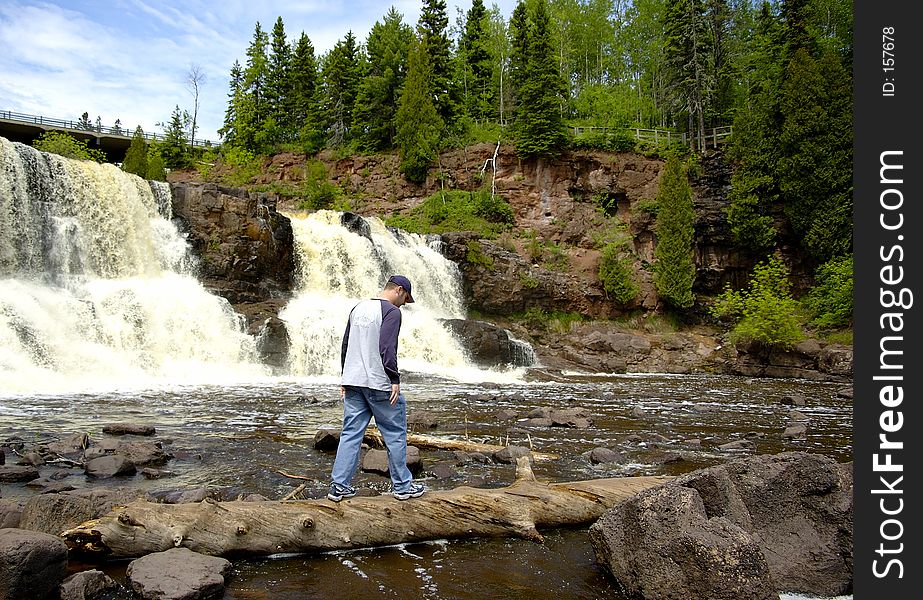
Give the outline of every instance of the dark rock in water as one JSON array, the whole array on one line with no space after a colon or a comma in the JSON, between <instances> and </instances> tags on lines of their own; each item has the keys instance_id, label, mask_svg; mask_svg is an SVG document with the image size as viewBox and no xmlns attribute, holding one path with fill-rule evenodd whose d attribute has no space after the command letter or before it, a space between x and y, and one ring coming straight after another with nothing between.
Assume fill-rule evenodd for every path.
<instances>
[{"instance_id":1,"label":"dark rock in water","mask_svg":"<svg viewBox=\"0 0 923 600\"><path fill-rule=\"evenodd\" d=\"M340 431L331 429L320 429L315 433L314 448L321 451L333 451L337 449L339 443Z\"/></svg>"},{"instance_id":2,"label":"dark rock in water","mask_svg":"<svg viewBox=\"0 0 923 600\"><path fill-rule=\"evenodd\" d=\"M39 471L35 466L9 465L0 466L0 483L28 482L39 477Z\"/></svg>"},{"instance_id":3,"label":"dark rock in water","mask_svg":"<svg viewBox=\"0 0 923 600\"><path fill-rule=\"evenodd\" d=\"M385 450L371 449L366 452L361 461L361 467L362 471L376 473L383 475L389 475L390 471L388 459L388 452ZM408 446L406 462L407 466L414 475L418 474L422 468L421 456L418 448L414 446Z\"/></svg>"},{"instance_id":4,"label":"dark rock in water","mask_svg":"<svg viewBox=\"0 0 923 600\"><path fill-rule=\"evenodd\" d=\"M136 467L129 459L123 456L115 455L110 455L92 459L86 463L86 474L88 477L101 478L107 478L124 475L132 475L136 473Z\"/></svg>"},{"instance_id":5,"label":"dark rock in water","mask_svg":"<svg viewBox=\"0 0 923 600\"><path fill-rule=\"evenodd\" d=\"M76 573L66 578L60 586L60 600L99 600L110 597L119 590L129 593L126 589L110 577L101 571L93 569Z\"/></svg>"},{"instance_id":6,"label":"dark rock in water","mask_svg":"<svg viewBox=\"0 0 923 600\"><path fill-rule=\"evenodd\" d=\"M482 366L512 365L517 366L532 366L535 362L535 355L533 349L526 343L512 338L508 331L489 323L482 321L459 319L445 319L443 321L455 335L461 339L464 347L473 361Z\"/></svg>"},{"instance_id":7,"label":"dark rock in water","mask_svg":"<svg viewBox=\"0 0 923 600\"><path fill-rule=\"evenodd\" d=\"M287 369L290 345L290 337L285 323L276 316L270 316L263 323L259 330L256 338L258 351L262 362L279 371Z\"/></svg>"},{"instance_id":8,"label":"dark rock in water","mask_svg":"<svg viewBox=\"0 0 923 600\"><path fill-rule=\"evenodd\" d=\"M349 212L343 212L341 215L341 225L348 230L367 239L371 240L371 229L367 221L361 216L355 213Z\"/></svg>"},{"instance_id":9,"label":"dark rock in water","mask_svg":"<svg viewBox=\"0 0 923 600\"><path fill-rule=\"evenodd\" d=\"M118 436L125 435L152 436L157 432L153 426L147 425L127 423L111 423L103 426L102 432L106 434Z\"/></svg>"},{"instance_id":10,"label":"dark rock in water","mask_svg":"<svg viewBox=\"0 0 923 600\"><path fill-rule=\"evenodd\" d=\"M496 462L504 464L515 464L518 457L531 456L531 452L529 448L518 446L508 446L500 450L493 453L493 458Z\"/></svg>"},{"instance_id":11,"label":"dark rock in water","mask_svg":"<svg viewBox=\"0 0 923 600\"><path fill-rule=\"evenodd\" d=\"M223 596L227 577L231 574L232 563L224 558L202 555L185 548L173 548L168 550L147 555L132 561L127 567L126 575L133 591L146 600L150 599L165 600L191 600L219 598Z\"/></svg>"},{"instance_id":12,"label":"dark rock in water","mask_svg":"<svg viewBox=\"0 0 923 600\"><path fill-rule=\"evenodd\" d=\"M600 447L599 448L595 448L586 454L587 457L592 464L613 463L621 463L625 461L624 455L617 451L608 448Z\"/></svg>"},{"instance_id":13,"label":"dark rock in water","mask_svg":"<svg viewBox=\"0 0 923 600\"><path fill-rule=\"evenodd\" d=\"M67 545L57 536L39 532L19 529L0 529L0 598L12 600L29 598L40 599L50 597L64 579L66 574L68 550Z\"/></svg>"},{"instance_id":14,"label":"dark rock in water","mask_svg":"<svg viewBox=\"0 0 923 600\"><path fill-rule=\"evenodd\" d=\"M824 456L800 452L759 455L700 470L678 477L665 485L645 491L612 507L589 530L597 556L629 594L652 600L669 598L750 599L777 598L779 591L830 597L845 594L852 591L852 497L853 489L851 464L840 464Z\"/></svg>"}]
</instances>

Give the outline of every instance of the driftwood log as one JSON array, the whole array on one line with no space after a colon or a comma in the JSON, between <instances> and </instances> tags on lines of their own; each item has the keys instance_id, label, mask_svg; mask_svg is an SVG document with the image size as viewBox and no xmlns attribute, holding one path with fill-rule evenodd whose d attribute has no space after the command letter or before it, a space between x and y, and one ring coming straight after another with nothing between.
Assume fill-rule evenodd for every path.
<instances>
[{"instance_id":1,"label":"driftwood log","mask_svg":"<svg viewBox=\"0 0 923 600\"><path fill-rule=\"evenodd\" d=\"M527 456L517 460L517 480L509 487L492 489L461 487L444 491L430 491L420 498L400 502L389 495L354 498L335 503L325 499L313 500L245 502L241 501L219 502L207 499L199 503L161 504L140 500L115 508L103 517L82 524L61 534L71 548L115 558L131 558L182 546L202 554L222 556L254 556L281 553L302 553L378 546L437 539L481 537L516 537L542 542L538 529L591 524L615 503L645 489L665 483L670 476L645 476L601 479L548 484L535 481Z\"/></svg>"},{"instance_id":2,"label":"driftwood log","mask_svg":"<svg viewBox=\"0 0 923 600\"><path fill-rule=\"evenodd\" d=\"M507 446L489 444L423 434L407 433L407 444L426 449L461 450L467 452L478 452L489 455L503 450ZM368 442L373 443L384 448L384 443L380 433L377 429L369 428L366 432L364 438ZM540 462L548 462L560 459L559 455L533 451L531 453L533 459Z\"/></svg>"}]
</instances>

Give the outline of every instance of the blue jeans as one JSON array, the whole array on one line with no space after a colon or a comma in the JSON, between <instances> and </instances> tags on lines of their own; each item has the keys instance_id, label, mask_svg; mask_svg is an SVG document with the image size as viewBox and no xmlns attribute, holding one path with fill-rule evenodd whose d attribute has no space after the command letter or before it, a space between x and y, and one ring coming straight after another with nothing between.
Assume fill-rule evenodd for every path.
<instances>
[{"instance_id":1,"label":"blue jeans","mask_svg":"<svg viewBox=\"0 0 923 600\"><path fill-rule=\"evenodd\" d=\"M390 403L390 392L355 386L345 386L343 426L332 471L332 482L348 486L358 466L361 446L365 431L373 416L387 448L390 474L393 492L403 492L408 490L412 481L412 475L406 464L407 451L406 404L402 393L393 407Z\"/></svg>"}]
</instances>

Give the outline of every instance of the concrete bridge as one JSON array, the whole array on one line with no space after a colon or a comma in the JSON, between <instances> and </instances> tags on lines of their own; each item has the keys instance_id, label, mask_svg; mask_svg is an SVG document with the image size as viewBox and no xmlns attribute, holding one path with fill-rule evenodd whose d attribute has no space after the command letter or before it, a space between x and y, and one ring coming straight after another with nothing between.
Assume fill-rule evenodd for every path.
<instances>
[{"instance_id":1,"label":"concrete bridge","mask_svg":"<svg viewBox=\"0 0 923 600\"><path fill-rule=\"evenodd\" d=\"M30 145L45 131L60 131L65 132L80 140L85 140L89 147L101 150L105 153L108 162L118 163L122 161L129 146L134 132L134 128L121 127L93 126L89 128L83 127L76 121L58 119L9 111L0 111L0 136ZM149 141L162 141L165 135L145 132L144 137ZM194 142L195 147L209 147L213 145L211 141L197 138Z\"/></svg>"}]
</instances>

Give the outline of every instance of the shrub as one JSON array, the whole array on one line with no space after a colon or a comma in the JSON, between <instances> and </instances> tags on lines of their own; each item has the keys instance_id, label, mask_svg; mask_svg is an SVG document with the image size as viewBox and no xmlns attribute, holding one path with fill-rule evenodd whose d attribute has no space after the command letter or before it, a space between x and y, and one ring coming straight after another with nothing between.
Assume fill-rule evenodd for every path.
<instances>
[{"instance_id":1,"label":"shrub","mask_svg":"<svg viewBox=\"0 0 923 600\"><path fill-rule=\"evenodd\" d=\"M819 267L816 274L817 285L811 290L805 299L805 305L813 314L812 325L825 329L850 326L852 322L853 310L853 258L849 256L834 258Z\"/></svg>"},{"instance_id":2,"label":"shrub","mask_svg":"<svg viewBox=\"0 0 923 600\"><path fill-rule=\"evenodd\" d=\"M56 131L47 131L39 136L33 143L33 147L40 151L58 154L67 158L86 160L91 160L101 163L106 161L105 153L97 149L89 148L85 140L79 140L65 133Z\"/></svg>"},{"instance_id":3,"label":"shrub","mask_svg":"<svg viewBox=\"0 0 923 600\"><path fill-rule=\"evenodd\" d=\"M657 199L658 207L656 222L657 245L653 254L656 260L654 281L659 295L669 304L677 308L689 308L695 303L692 288L695 276L695 266L693 258L694 216L692 193L683 164L678 157L671 157L666 163Z\"/></svg>"},{"instance_id":4,"label":"shrub","mask_svg":"<svg viewBox=\"0 0 923 600\"><path fill-rule=\"evenodd\" d=\"M621 256L621 245L616 243L608 243L602 250L598 274L603 287L618 304L625 305L636 299L640 289L634 280L628 261Z\"/></svg>"},{"instance_id":5,"label":"shrub","mask_svg":"<svg viewBox=\"0 0 923 600\"><path fill-rule=\"evenodd\" d=\"M513 219L512 211L508 204L499 196L492 197L488 190L482 189L475 192L456 190L437 192L406 213L388 216L385 220L386 225L421 234L439 234L454 231L471 231L483 238L492 239L510 229Z\"/></svg>"},{"instance_id":6,"label":"shrub","mask_svg":"<svg viewBox=\"0 0 923 600\"><path fill-rule=\"evenodd\" d=\"M329 209L337 203L341 194L341 190L327 179L327 173L325 165L320 160L309 160L305 165L305 178L302 185L295 193L297 198L296 207L302 210L312 210Z\"/></svg>"},{"instance_id":7,"label":"shrub","mask_svg":"<svg viewBox=\"0 0 923 600\"><path fill-rule=\"evenodd\" d=\"M758 264L754 269L747 289L736 291L727 286L710 310L711 314L719 318L729 319L736 324L729 335L732 341L751 341L771 346L790 347L805 338L802 328L798 302L791 296L787 269L777 257L771 257Z\"/></svg>"}]
</instances>

